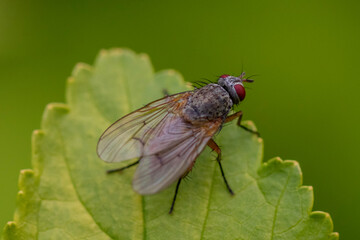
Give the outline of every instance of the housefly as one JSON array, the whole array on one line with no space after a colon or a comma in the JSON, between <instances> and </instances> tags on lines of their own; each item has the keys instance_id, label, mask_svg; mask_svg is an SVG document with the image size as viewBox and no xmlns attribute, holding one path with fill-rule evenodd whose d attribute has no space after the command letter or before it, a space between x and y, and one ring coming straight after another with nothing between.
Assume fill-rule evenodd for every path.
<instances>
[{"instance_id":1,"label":"housefly","mask_svg":"<svg viewBox=\"0 0 360 240\"><path fill-rule=\"evenodd\" d=\"M221 163L221 150L212 137L220 130L222 125L237 118L239 126L258 135L258 133L240 124L242 115L241 111L229 115L231 108L245 99L244 82L254 82L246 77L244 72L238 77L227 75L222 75L218 78L217 83L210 83L194 90L166 96L122 117L105 130L98 141L97 152L100 158L107 162L117 162L137 158L136 162L124 167L107 171L109 173L118 172L135 165L139 165L134 175L132 184L135 191L142 195L154 194L161 191L177 181L177 185L169 213L173 211L176 198L181 180L191 171L196 159L207 145L218 154L217 159L224 182L230 194L234 194L226 179Z\"/></svg>"}]
</instances>

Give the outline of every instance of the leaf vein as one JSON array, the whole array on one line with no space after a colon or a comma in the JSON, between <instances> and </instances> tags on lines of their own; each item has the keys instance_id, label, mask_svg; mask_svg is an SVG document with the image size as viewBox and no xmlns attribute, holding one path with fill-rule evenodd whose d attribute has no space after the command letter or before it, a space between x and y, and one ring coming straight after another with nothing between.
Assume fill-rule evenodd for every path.
<instances>
[{"instance_id":1,"label":"leaf vein","mask_svg":"<svg viewBox=\"0 0 360 240\"><path fill-rule=\"evenodd\" d=\"M60 130L58 125L55 125L59 133L62 151L62 152L67 170L68 171L70 180L76 194L76 196L81 205L83 206L85 210L89 215L94 222L99 228L104 233L110 238L114 238L114 237L109 235L94 218L85 204L80 197L80 196L75 185L73 178L71 174L70 168L68 162L68 160L66 156L65 145L63 136Z\"/></svg>"},{"instance_id":2,"label":"leaf vein","mask_svg":"<svg viewBox=\"0 0 360 240\"><path fill-rule=\"evenodd\" d=\"M214 180L216 171L216 166L214 166L213 169L213 174L211 180L211 184L210 189L209 196L206 208L207 211L206 212L202 229L200 239L203 239L205 232L206 225L209 214L210 208L210 200L213 193L214 184Z\"/></svg>"},{"instance_id":3,"label":"leaf vein","mask_svg":"<svg viewBox=\"0 0 360 240\"><path fill-rule=\"evenodd\" d=\"M290 174L288 174L287 180L283 189L280 195L276 205L275 207L274 214L273 224L271 232L271 240L274 238L274 234L276 222L277 218L278 208L280 204L281 200L282 199L288 184L290 179Z\"/></svg>"}]
</instances>

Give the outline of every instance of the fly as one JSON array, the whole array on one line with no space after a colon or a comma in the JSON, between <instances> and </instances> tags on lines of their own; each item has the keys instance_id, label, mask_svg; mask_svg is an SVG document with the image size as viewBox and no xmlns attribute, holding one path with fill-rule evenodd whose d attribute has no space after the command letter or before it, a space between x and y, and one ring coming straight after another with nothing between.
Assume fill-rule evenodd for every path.
<instances>
[{"instance_id":1,"label":"fly","mask_svg":"<svg viewBox=\"0 0 360 240\"><path fill-rule=\"evenodd\" d=\"M258 133L241 125L242 111L229 115L231 108L245 99L244 82L253 82L253 80L245 78L245 72L238 77L227 75L220 76L217 82L189 91L167 96L151 103L122 117L105 130L98 141L97 152L100 158L107 162L119 162L130 159L139 158L136 162L121 168L109 170L108 173L118 172L133 166L139 164L133 178L133 189L141 195L145 195L158 193L177 181L175 192L169 213L172 213L181 181L191 170L199 154L208 146L217 153L217 159L224 182L230 194L234 194L225 176L221 163L221 149L213 139L214 134L220 131L222 124L238 119L237 124L246 130L258 135Z\"/></svg>"}]
</instances>

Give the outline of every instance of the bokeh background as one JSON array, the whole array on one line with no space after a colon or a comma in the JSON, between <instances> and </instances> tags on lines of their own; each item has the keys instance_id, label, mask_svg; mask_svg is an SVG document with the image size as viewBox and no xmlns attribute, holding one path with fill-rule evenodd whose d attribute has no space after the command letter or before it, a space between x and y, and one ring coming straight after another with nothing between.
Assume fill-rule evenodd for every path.
<instances>
[{"instance_id":1,"label":"bokeh background","mask_svg":"<svg viewBox=\"0 0 360 240\"><path fill-rule=\"evenodd\" d=\"M43 109L48 102L64 102L65 81L77 62L93 63L95 57L101 48L127 47L139 52L148 53L156 70L172 68L181 72L186 80L193 81L203 78L214 79L223 73L240 74L242 67L249 74L258 74L248 90L246 101L242 104L246 119L254 120L265 142L265 160L275 156L299 161L303 172L304 184L313 186L315 194L314 210L321 210L331 213L335 228L345 240L358 238L358 218L360 214L360 161L359 157L360 89L360 2L348 0L338 1L234 1L181 1L181 5L173 1L24 1L0 0L0 7L0 171L0 226L12 219L15 208L19 169L31 168L31 131L39 128Z\"/></svg>"}]
</instances>

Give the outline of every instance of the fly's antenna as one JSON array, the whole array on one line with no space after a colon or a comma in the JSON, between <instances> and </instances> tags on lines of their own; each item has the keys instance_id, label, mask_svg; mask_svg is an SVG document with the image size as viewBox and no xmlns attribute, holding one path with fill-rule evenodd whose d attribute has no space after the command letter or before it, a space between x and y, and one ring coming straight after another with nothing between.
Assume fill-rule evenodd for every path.
<instances>
[{"instance_id":1,"label":"fly's antenna","mask_svg":"<svg viewBox=\"0 0 360 240\"><path fill-rule=\"evenodd\" d=\"M244 78L243 82L247 82L251 83L255 81L252 79L247 79L249 78L245 79Z\"/></svg>"},{"instance_id":2,"label":"fly's antenna","mask_svg":"<svg viewBox=\"0 0 360 240\"><path fill-rule=\"evenodd\" d=\"M261 76L258 74L254 74L248 77L246 78L250 78L256 76Z\"/></svg>"},{"instance_id":3,"label":"fly's antenna","mask_svg":"<svg viewBox=\"0 0 360 240\"><path fill-rule=\"evenodd\" d=\"M247 74L245 72L241 72L241 75L239 77L240 79L244 79L242 78Z\"/></svg>"},{"instance_id":4,"label":"fly's antenna","mask_svg":"<svg viewBox=\"0 0 360 240\"><path fill-rule=\"evenodd\" d=\"M255 74L253 75L252 75L243 80L245 82L249 82L250 83L255 81L253 79L249 79L255 76L259 76L259 74Z\"/></svg>"}]
</instances>

